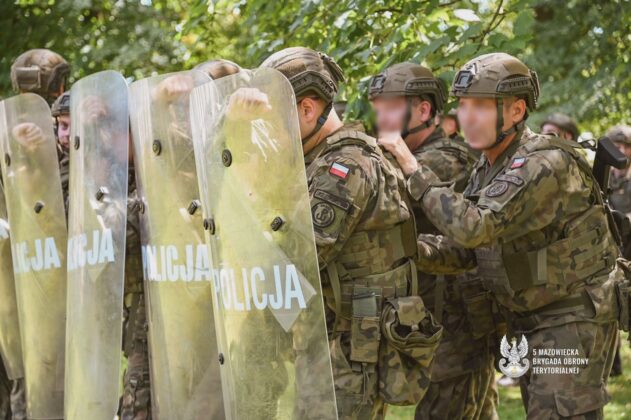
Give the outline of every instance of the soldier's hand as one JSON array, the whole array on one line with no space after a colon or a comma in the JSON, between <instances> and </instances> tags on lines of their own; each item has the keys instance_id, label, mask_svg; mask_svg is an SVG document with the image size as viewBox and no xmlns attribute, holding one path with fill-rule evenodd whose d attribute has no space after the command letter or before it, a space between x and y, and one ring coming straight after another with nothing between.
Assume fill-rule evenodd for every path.
<instances>
[{"instance_id":1,"label":"soldier's hand","mask_svg":"<svg viewBox=\"0 0 631 420\"><path fill-rule=\"evenodd\" d=\"M260 118L272 109L268 96L257 88L241 88L234 92L229 101L227 113L227 117L232 120L239 121L249 121Z\"/></svg>"},{"instance_id":2,"label":"soldier's hand","mask_svg":"<svg viewBox=\"0 0 631 420\"><path fill-rule=\"evenodd\" d=\"M102 99L96 96L88 96L82 101L81 106L84 112L84 119L85 123L90 124L96 123L100 119L105 117L108 115L108 111L107 106Z\"/></svg>"},{"instance_id":3,"label":"soldier's hand","mask_svg":"<svg viewBox=\"0 0 631 420\"><path fill-rule=\"evenodd\" d=\"M160 82L156 88L155 95L156 100L170 103L178 100L181 96L190 92L194 87L194 79L188 75L173 75Z\"/></svg>"},{"instance_id":4,"label":"soldier's hand","mask_svg":"<svg viewBox=\"0 0 631 420\"><path fill-rule=\"evenodd\" d=\"M44 136L43 132L39 126L33 123L29 122L24 122L26 123L21 123L13 127L12 134L16 141L23 146L27 148L34 148L40 146L44 141Z\"/></svg>"},{"instance_id":5,"label":"soldier's hand","mask_svg":"<svg viewBox=\"0 0 631 420\"><path fill-rule=\"evenodd\" d=\"M418 169L418 164L415 157L410 151L404 140L403 140L398 132L387 132L385 133L380 133L378 139L378 143L394 156L402 169L406 176L409 176Z\"/></svg>"}]
</instances>

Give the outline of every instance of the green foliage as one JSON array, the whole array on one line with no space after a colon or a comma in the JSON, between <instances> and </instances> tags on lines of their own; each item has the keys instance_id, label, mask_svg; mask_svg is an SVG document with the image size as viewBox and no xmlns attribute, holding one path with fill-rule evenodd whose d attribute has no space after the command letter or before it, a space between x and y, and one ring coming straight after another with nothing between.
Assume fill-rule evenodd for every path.
<instances>
[{"instance_id":1,"label":"green foliage","mask_svg":"<svg viewBox=\"0 0 631 420\"><path fill-rule=\"evenodd\" d=\"M348 118L365 118L369 111L366 92L368 79L390 64L402 61L420 62L432 68L448 85L459 67L474 56L491 51L504 51L518 56L538 71L542 84L541 108L532 118L535 125L549 112L556 110L568 112L579 120L581 127L600 133L610 124L630 119L631 75L629 71L631 11L630 0L612 0L601 2L582 0L304 0L269 1L265 0L15 0L0 2L0 45L3 49L0 65L0 95L10 96L9 67L14 58L28 48L45 47L58 51L72 62L74 80L96 71L112 68L134 78L189 68L200 62L217 57L230 59L246 67L254 67L273 52L288 46L302 45L328 52L344 68L347 79L339 98L348 101Z\"/></svg>"}]
</instances>

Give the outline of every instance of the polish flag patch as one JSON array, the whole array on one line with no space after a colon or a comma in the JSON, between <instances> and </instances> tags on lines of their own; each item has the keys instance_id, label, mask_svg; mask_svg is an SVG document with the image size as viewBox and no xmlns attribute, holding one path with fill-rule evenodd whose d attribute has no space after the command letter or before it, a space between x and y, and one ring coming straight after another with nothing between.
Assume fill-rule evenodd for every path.
<instances>
[{"instance_id":1,"label":"polish flag patch","mask_svg":"<svg viewBox=\"0 0 631 420\"><path fill-rule=\"evenodd\" d=\"M338 163L333 163L329 171L329 173L338 177L345 180L349 172L349 168L345 166Z\"/></svg>"},{"instance_id":2,"label":"polish flag patch","mask_svg":"<svg viewBox=\"0 0 631 420\"><path fill-rule=\"evenodd\" d=\"M526 160L526 158L522 157L520 158L515 158L512 163L510 167L512 169L521 168L524 164Z\"/></svg>"}]
</instances>

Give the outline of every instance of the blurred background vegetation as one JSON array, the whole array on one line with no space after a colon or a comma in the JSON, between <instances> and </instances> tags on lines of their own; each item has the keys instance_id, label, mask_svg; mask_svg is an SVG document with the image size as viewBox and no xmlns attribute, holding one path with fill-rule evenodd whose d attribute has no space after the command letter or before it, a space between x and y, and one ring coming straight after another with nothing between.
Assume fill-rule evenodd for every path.
<instances>
[{"instance_id":1,"label":"blurred background vegetation","mask_svg":"<svg viewBox=\"0 0 631 420\"><path fill-rule=\"evenodd\" d=\"M273 52L284 47L302 45L327 52L335 58L345 70L348 81L339 98L349 101L348 118L364 117L367 111L366 86L368 78L390 64L408 60L422 63L430 67L449 84L458 67L474 56L487 52L502 51L516 55L538 72L542 85L540 109L532 118L533 127L551 111L566 112L577 119L582 129L600 134L610 125L631 120L631 32L631 0L606 0L597 2L585 0L423 0L240 0L1 0L0 5L0 96L11 96L9 72L11 62L22 52L31 48L50 48L62 54L72 65L72 81L99 70L114 69L133 79L190 68L200 62L214 58L228 58L246 67L254 67Z\"/></svg>"}]
</instances>

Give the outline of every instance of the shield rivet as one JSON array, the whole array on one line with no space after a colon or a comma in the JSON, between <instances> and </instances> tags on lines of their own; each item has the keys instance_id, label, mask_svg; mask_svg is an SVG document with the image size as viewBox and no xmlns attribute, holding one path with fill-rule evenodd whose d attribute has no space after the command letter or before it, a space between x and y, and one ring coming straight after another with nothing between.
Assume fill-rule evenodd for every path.
<instances>
[{"instance_id":1,"label":"shield rivet","mask_svg":"<svg viewBox=\"0 0 631 420\"><path fill-rule=\"evenodd\" d=\"M193 215L197 210L200 206L201 204L199 200L192 200L192 201L189 205L187 210L190 215Z\"/></svg>"},{"instance_id":2,"label":"shield rivet","mask_svg":"<svg viewBox=\"0 0 631 420\"><path fill-rule=\"evenodd\" d=\"M74 139L74 148L75 150L79 149L80 145L80 138L79 136L75 136Z\"/></svg>"},{"instance_id":3,"label":"shield rivet","mask_svg":"<svg viewBox=\"0 0 631 420\"><path fill-rule=\"evenodd\" d=\"M44 203L40 202L42 201L37 201L34 207L34 209L35 213L39 214L44 207Z\"/></svg>"},{"instance_id":4,"label":"shield rivet","mask_svg":"<svg viewBox=\"0 0 631 420\"><path fill-rule=\"evenodd\" d=\"M271 224L271 227L273 231L278 231L282 226L285 222L283 218L279 216L274 218Z\"/></svg>"},{"instance_id":5,"label":"shield rivet","mask_svg":"<svg viewBox=\"0 0 631 420\"><path fill-rule=\"evenodd\" d=\"M231 153L228 149L224 149L222 153L222 159L223 165L227 167L231 166L232 161L232 157Z\"/></svg>"},{"instance_id":6,"label":"shield rivet","mask_svg":"<svg viewBox=\"0 0 631 420\"><path fill-rule=\"evenodd\" d=\"M218 359L220 364L223 365L225 361L225 359L223 353L219 353L219 355Z\"/></svg>"},{"instance_id":7,"label":"shield rivet","mask_svg":"<svg viewBox=\"0 0 631 420\"><path fill-rule=\"evenodd\" d=\"M7 152L4 157L6 166L10 166L11 164L11 158L9 154Z\"/></svg>"},{"instance_id":8,"label":"shield rivet","mask_svg":"<svg viewBox=\"0 0 631 420\"><path fill-rule=\"evenodd\" d=\"M206 218L203 222L204 229L209 231L212 236L213 234L214 236L216 227L215 224L214 219L210 218Z\"/></svg>"},{"instance_id":9,"label":"shield rivet","mask_svg":"<svg viewBox=\"0 0 631 420\"><path fill-rule=\"evenodd\" d=\"M160 140L156 139L157 140L154 140L152 145L152 149L155 155L160 155L161 153L162 148Z\"/></svg>"},{"instance_id":10,"label":"shield rivet","mask_svg":"<svg viewBox=\"0 0 631 420\"><path fill-rule=\"evenodd\" d=\"M108 189L105 187L100 187L95 195L95 198L99 201L101 201L103 197L109 193Z\"/></svg>"}]
</instances>

